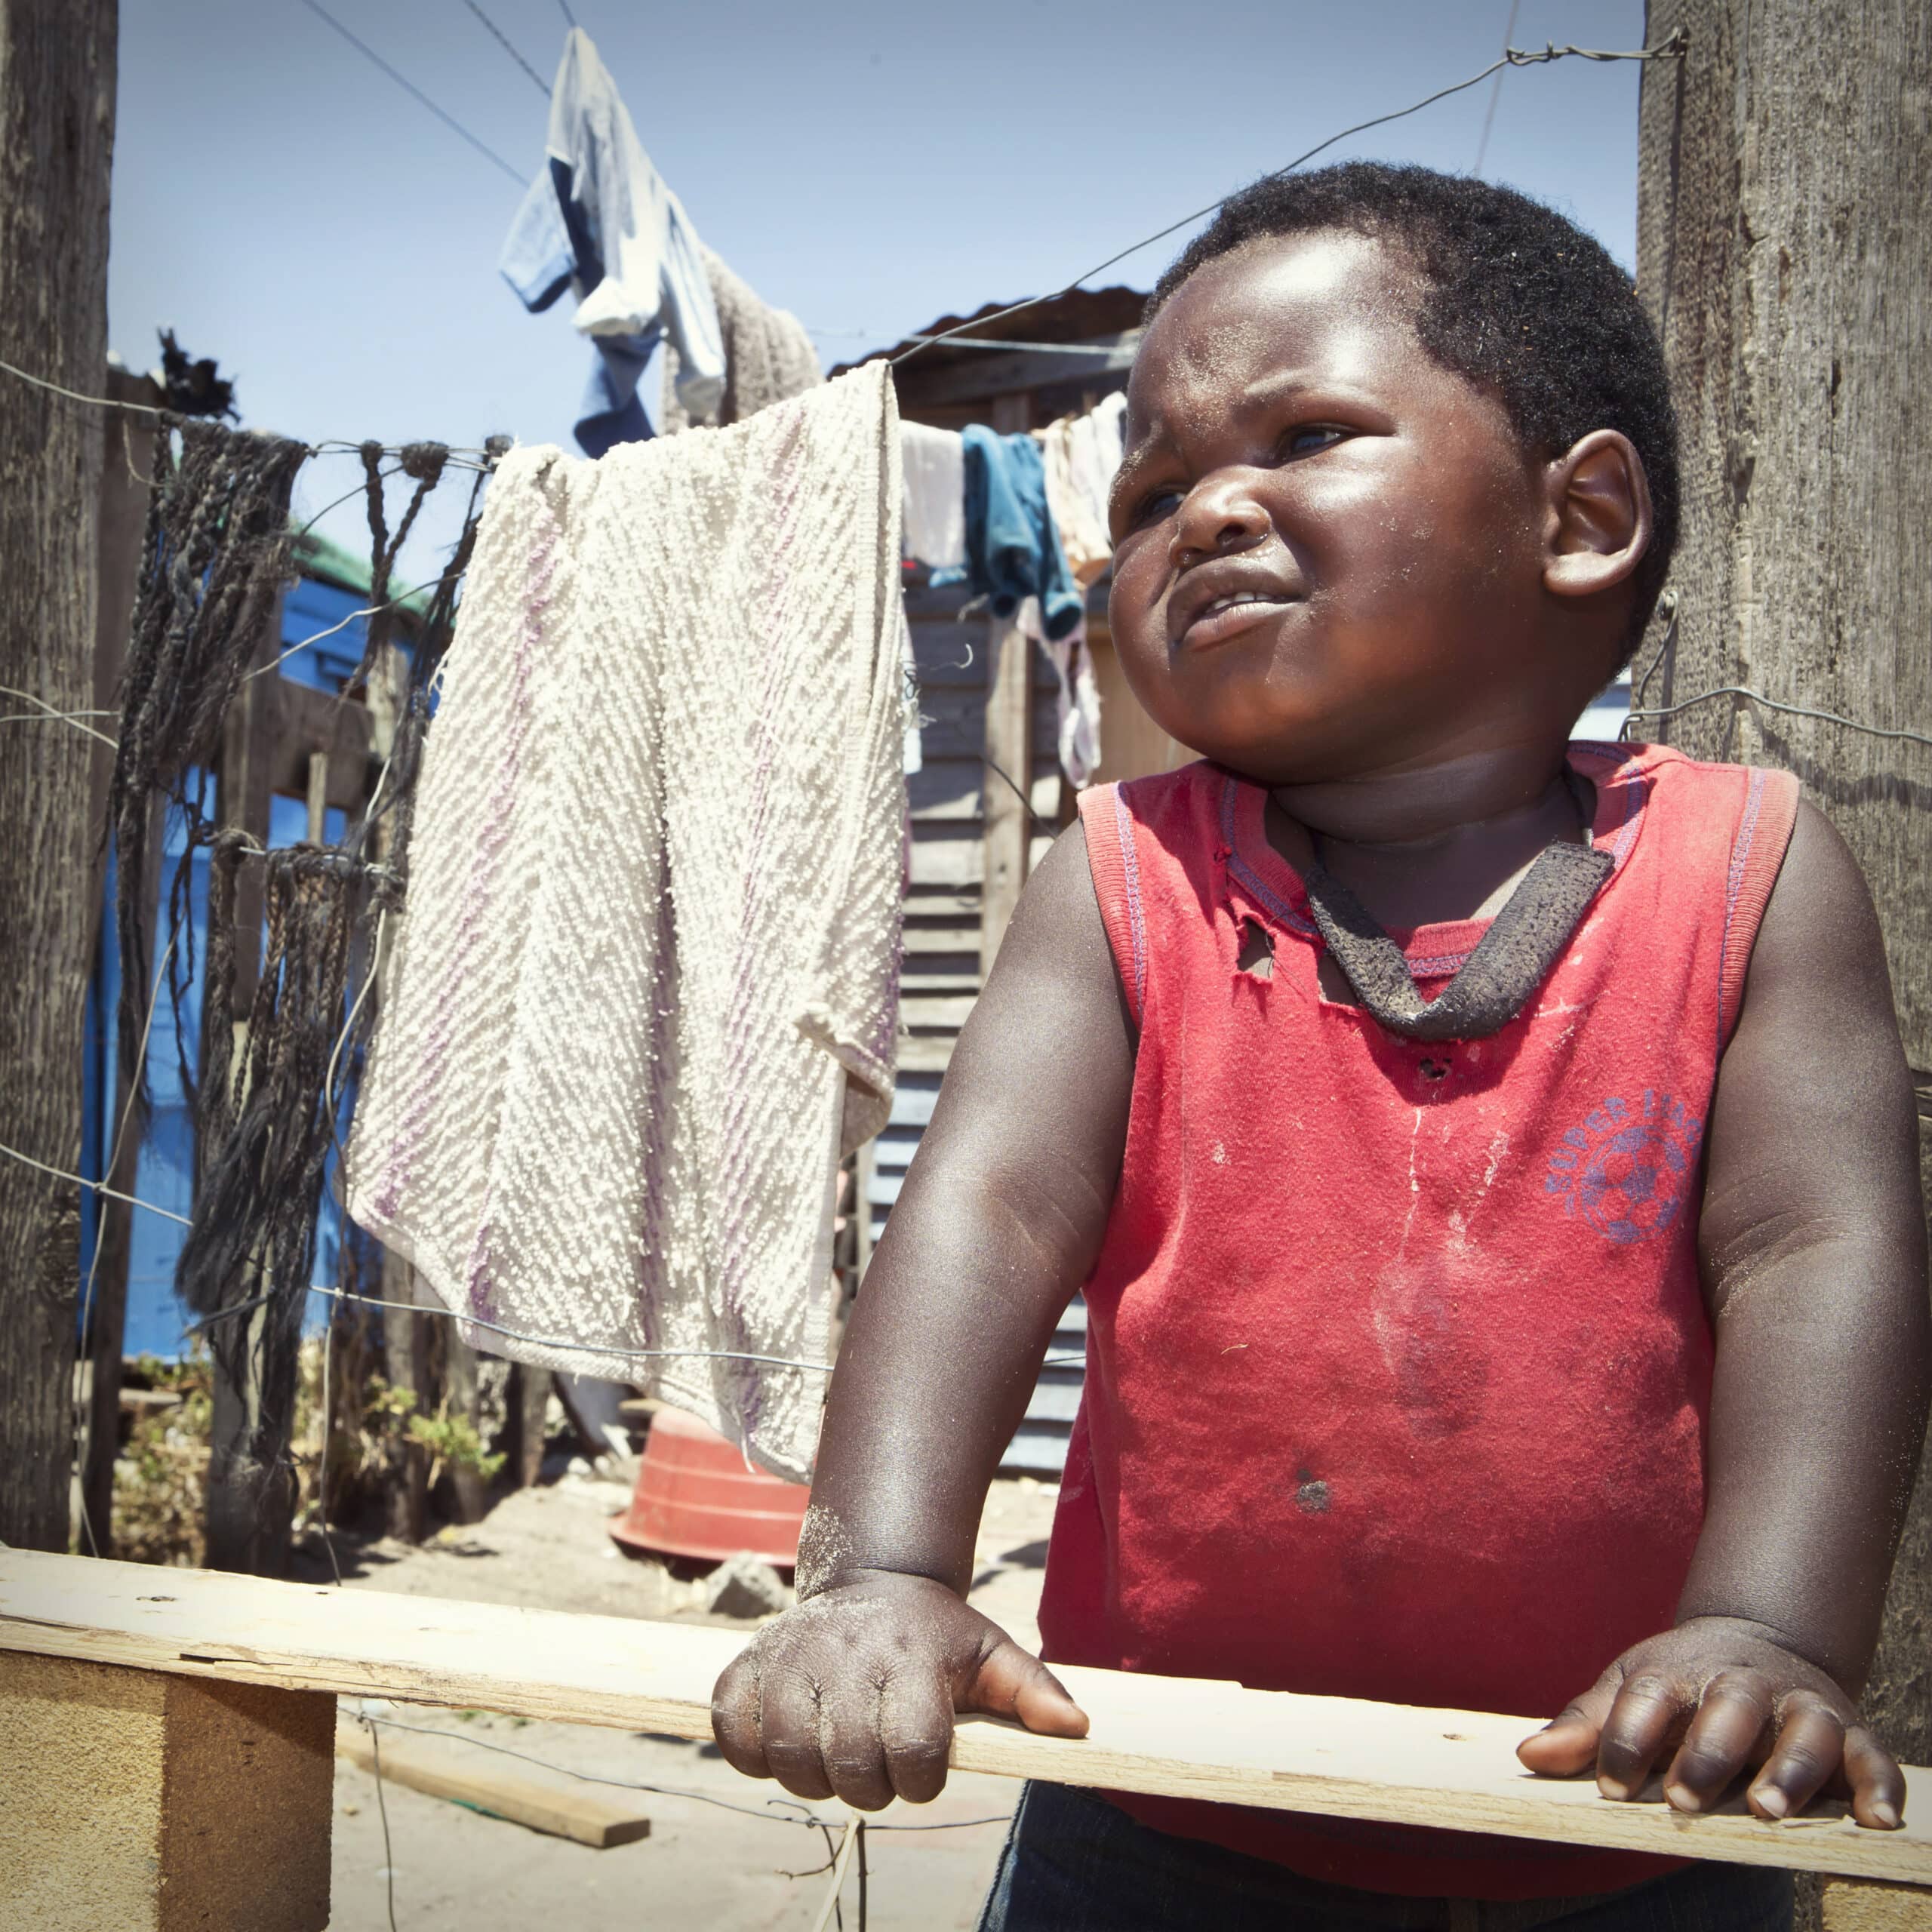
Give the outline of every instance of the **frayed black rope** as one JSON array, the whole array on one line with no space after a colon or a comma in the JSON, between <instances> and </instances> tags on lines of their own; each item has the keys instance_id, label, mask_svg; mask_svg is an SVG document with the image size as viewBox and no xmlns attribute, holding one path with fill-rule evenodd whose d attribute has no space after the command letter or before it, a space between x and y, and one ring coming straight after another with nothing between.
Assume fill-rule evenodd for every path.
<instances>
[{"instance_id":1,"label":"frayed black rope","mask_svg":"<svg viewBox=\"0 0 1932 1932\"><path fill-rule=\"evenodd\" d=\"M288 506L306 446L289 440L165 414L161 423L122 684L122 718L108 811L116 865L115 921L120 960L119 1038L123 1074L145 1093L145 1069L137 1063L149 953L140 912L149 870L156 793L182 817L186 835L168 895L171 929L185 936L194 851L212 835L205 774L217 760L229 709L291 570ZM181 995L192 973L192 941L177 946L169 973L184 1080L192 1084L180 1022Z\"/></svg>"},{"instance_id":2,"label":"frayed black rope","mask_svg":"<svg viewBox=\"0 0 1932 1932\"><path fill-rule=\"evenodd\" d=\"M260 1392L259 1426L241 1450L245 1459L266 1465L282 1459L284 1422L291 1401L326 1160L334 1136L326 1076L343 1024L361 880L339 852L299 844L264 857L266 937L262 970L248 1017L242 1065L236 1066L221 1017L232 1010L236 872L249 851L242 835L229 829L215 836L210 881L207 1055L196 1115L197 1185L193 1219L177 1267L177 1291L194 1312L210 1316L248 1301L264 1307L260 1321L221 1324L212 1337L218 1361L235 1383L248 1378Z\"/></svg>"}]
</instances>

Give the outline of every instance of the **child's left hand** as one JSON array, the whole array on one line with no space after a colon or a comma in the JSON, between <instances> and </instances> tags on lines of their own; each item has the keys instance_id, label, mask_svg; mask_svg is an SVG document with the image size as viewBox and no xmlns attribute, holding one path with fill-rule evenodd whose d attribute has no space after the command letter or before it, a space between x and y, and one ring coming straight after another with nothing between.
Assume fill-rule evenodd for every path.
<instances>
[{"instance_id":1,"label":"child's left hand","mask_svg":"<svg viewBox=\"0 0 1932 1932\"><path fill-rule=\"evenodd\" d=\"M1626 1799L1641 1791L1657 1764L1669 1753L1664 1795L1673 1808L1694 1812L1711 1809L1740 1773L1756 1767L1746 1797L1753 1813L1772 1820L1795 1814L1822 1789L1849 1790L1853 1814L1860 1826L1893 1830L1901 1825L1906 1783L1899 1765L1866 1726L1854 1703L1824 1671L1765 1636L1763 1626L1740 1619L1697 1617L1628 1650L1554 1721L1518 1747L1521 1762L1540 1775L1574 1776L1595 1765L1598 1789L1608 1798Z\"/></svg>"}]
</instances>

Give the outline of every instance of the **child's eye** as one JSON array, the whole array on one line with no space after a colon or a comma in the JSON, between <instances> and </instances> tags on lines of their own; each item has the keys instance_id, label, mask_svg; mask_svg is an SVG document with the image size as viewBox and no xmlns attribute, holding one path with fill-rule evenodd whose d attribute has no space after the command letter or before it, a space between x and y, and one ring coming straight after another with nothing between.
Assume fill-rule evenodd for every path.
<instances>
[{"instance_id":1,"label":"child's eye","mask_svg":"<svg viewBox=\"0 0 1932 1932\"><path fill-rule=\"evenodd\" d=\"M1132 512L1132 523L1135 528L1162 518L1180 503L1183 494L1179 489L1169 486L1159 486L1152 489L1139 500Z\"/></svg>"},{"instance_id":2,"label":"child's eye","mask_svg":"<svg viewBox=\"0 0 1932 1932\"><path fill-rule=\"evenodd\" d=\"M1282 454L1289 457L1304 455L1329 448L1346 438L1349 432L1336 425L1309 425L1298 427L1289 432L1281 444Z\"/></svg>"}]
</instances>

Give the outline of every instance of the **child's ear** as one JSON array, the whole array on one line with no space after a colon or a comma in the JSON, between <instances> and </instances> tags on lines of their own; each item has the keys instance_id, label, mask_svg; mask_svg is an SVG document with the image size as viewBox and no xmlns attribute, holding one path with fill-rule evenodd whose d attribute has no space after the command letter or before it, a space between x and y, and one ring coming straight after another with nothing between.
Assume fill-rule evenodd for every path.
<instances>
[{"instance_id":1,"label":"child's ear","mask_svg":"<svg viewBox=\"0 0 1932 1932\"><path fill-rule=\"evenodd\" d=\"M1553 594L1568 597L1589 596L1615 587L1629 578L1649 547L1653 532L1652 508L1643 463L1632 443L1620 432L1607 429L1592 432L1545 469L1546 495L1545 587Z\"/></svg>"}]
</instances>

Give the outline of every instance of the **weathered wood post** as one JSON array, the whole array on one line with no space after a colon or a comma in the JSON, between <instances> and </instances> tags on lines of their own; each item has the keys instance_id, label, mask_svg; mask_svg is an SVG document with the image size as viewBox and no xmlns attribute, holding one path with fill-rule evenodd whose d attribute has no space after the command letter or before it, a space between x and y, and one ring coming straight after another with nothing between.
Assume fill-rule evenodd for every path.
<instances>
[{"instance_id":1,"label":"weathered wood post","mask_svg":"<svg viewBox=\"0 0 1932 1932\"><path fill-rule=\"evenodd\" d=\"M90 396L100 394L106 355L106 278L115 73L116 0L0 0L0 361ZM71 724L6 724L0 790L0 1143L67 1174L77 1171L81 1144L84 1001L88 971L91 740ZM4 711L75 714L91 709L97 602L96 547L104 422L101 411L0 373L0 681ZM81 1208L79 1187L11 1158L0 1157L0 1540L64 1550L69 1537Z\"/></svg>"},{"instance_id":2,"label":"weathered wood post","mask_svg":"<svg viewBox=\"0 0 1932 1932\"><path fill-rule=\"evenodd\" d=\"M1922 1142L1932 1162L1932 749L1720 692L1731 686L1882 730L1932 731L1932 583L1924 539L1932 504L1932 9L1908 0L1650 0L1647 43L1687 29L1687 58L1645 66L1641 122L1638 285L1663 336L1681 423L1684 459L1684 531L1671 581L1678 596L1675 635L1646 644L1635 733L1709 756L1788 768L1847 838L1870 881L1884 930L1905 1044L1919 1084ZM1866 1706L1899 1755L1922 1762L1932 1749L1932 1482L1922 1475L1897 1567ZM1825 1923L1852 1924L1850 1895L1826 1900Z\"/></svg>"}]
</instances>

